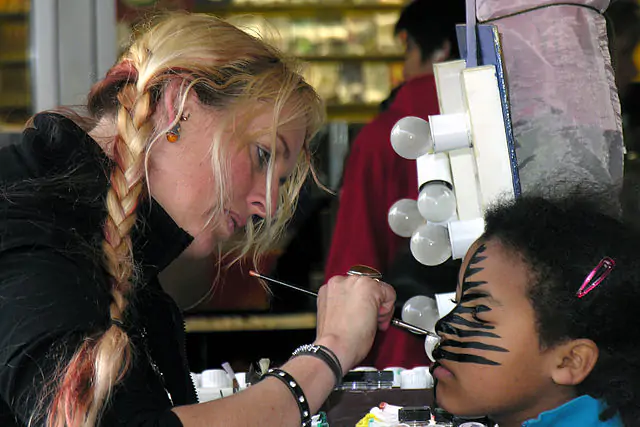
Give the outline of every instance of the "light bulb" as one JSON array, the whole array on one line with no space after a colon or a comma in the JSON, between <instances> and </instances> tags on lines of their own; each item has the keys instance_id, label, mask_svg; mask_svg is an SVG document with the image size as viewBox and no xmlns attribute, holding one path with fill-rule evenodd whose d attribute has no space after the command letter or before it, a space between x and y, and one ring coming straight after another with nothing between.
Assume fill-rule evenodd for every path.
<instances>
[{"instance_id":1,"label":"light bulb","mask_svg":"<svg viewBox=\"0 0 640 427\"><path fill-rule=\"evenodd\" d=\"M435 300L426 296L418 295L407 300L403 306L402 311L402 320L410 324L433 332L435 329L435 324L439 319L437 304Z\"/></svg>"},{"instance_id":2,"label":"light bulb","mask_svg":"<svg viewBox=\"0 0 640 427\"><path fill-rule=\"evenodd\" d=\"M393 232L402 237L410 237L424 221L418 209L416 201L411 199L401 199L392 205L388 212L388 222L390 227Z\"/></svg>"},{"instance_id":3,"label":"light bulb","mask_svg":"<svg viewBox=\"0 0 640 427\"><path fill-rule=\"evenodd\" d=\"M425 184L420 192L417 204L420 214L428 221L438 223L450 220L456 212L456 199L453 191L443 181L433 181Z\"/></svg>"},{"instance_id":4,"label":"light bulb","mask_svg":"<svg viewBox=\"0 0 640 427\"><path fill-rule=\"evenodd\" d=\"M415 259L425 265L432 266L441 264L451 256L451 249L448 236L448 232L446 228L442 226L430 223L426 223L417 228L411 237L410 245L410 249Z\"/></svg>"},{"instance_id":5,"label":"light bulb","mask_svg":"<svg viewBox=\"0 0 640 427\"><path fill-rule=\"evenodd\" d=\"M401 119L396 123L392 129L390 137L392 146L398 155L407 159L415 159L433 150L433 143L429 123L423 119L413 116L409 116Z\"/></svg>"}]
</instances>

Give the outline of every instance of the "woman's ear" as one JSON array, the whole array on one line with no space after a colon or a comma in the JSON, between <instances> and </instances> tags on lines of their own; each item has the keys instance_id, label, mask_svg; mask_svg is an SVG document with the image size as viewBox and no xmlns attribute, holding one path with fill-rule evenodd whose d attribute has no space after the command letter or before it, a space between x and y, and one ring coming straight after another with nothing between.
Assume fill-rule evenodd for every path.
<instances>
[{"instance_id":1,"label":"woman's ear","mask_svg":"<svg viewBox=\"0 0 640 427\"><path fill-rule=\"evenodd\" d=\"M584 381L594 368L599 356L599 351L597 346L592 340L584 339L576 339L556 347L553 351L553 362L551 377L556 384L561 385L573 386L579 384Z\"/></svg>"},{"instance_id":2,"label":"woman's ear","mask_svg":"<svg viewBox=\"0 0 640 427\"><path fill-rule=\"evenodd\" d=\"M169 80L164 88L163 94L161 100L162 108L161 112L162 116L163 124L167 124L171 123L175 120L185 90L188 86L185 81L179 78L173 78ZM193 90L190 90L184 105L184 110L187 110L187 104L191 98L196 96Z\"/></svg>"}]
</instances>

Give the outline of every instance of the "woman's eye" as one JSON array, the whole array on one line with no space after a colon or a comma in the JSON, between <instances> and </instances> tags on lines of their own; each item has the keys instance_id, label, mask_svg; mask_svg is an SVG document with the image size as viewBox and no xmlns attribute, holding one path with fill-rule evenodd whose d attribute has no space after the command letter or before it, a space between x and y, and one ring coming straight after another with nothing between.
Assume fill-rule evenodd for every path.
<instances>
[{"instance_id":1,"label":"woman's eye","mask_svg":"<svg viewBox=\"0 0 640 427\"><path fill-rule=\"evenodd\" d=\"M266 168L271 158L271 152L264 148L259 145L257 145L257 152L258 164L261 169Z\"/></svg>"}]
</instances>

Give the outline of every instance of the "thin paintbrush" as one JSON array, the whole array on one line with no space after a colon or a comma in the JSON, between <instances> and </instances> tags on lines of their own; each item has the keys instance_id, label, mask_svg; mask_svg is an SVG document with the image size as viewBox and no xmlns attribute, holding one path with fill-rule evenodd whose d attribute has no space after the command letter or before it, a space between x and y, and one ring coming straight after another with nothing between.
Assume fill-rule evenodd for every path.
<instances>
[{"instance_id":1,"label":"thin paintbrush","mask_svg":"<svg viewBox=\"0 0 640 427\"><path fill-rule=\"evenodd\" d=\"M267 276L258 273L250 269L249 275L255 277L280 285L305 293L309 295L317 298L317 293L310 291L300 287L289 284ZM395 326L409 331L418 334L431 336L435 338L440 339L440 338L437 334L415 326L396 318L391 319L391 324Z\"/></svg>"}]
</instances>

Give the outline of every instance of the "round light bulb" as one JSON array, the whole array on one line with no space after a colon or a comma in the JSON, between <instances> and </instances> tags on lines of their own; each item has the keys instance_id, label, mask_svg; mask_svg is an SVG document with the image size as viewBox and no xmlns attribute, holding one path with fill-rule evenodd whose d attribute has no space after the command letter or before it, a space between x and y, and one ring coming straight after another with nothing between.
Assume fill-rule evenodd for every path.
<instances>
[{"instance_id":1,"label":"round light bulb","mask_svg":"<svg viewBox=\"0 0 640 427\"><path fill-rule=\"evenodd\" d=\"M402 237L411 237L412 235L420 225L424 223L424 220L419 211L415 200L409 199L401 199L392 205L388 212L388 222L390 227L393 232Z\"/></svg>"},{"instance_id":2,"label":"round light bulb","mask_svg":"<svg viewBox=\"0 0 640 427\"><path fill-rule=\"evenodd\" d=\"M456 200L454 192L444 183L439 181L431 182L425 184L420 192L417 204L420 214L428 221L439 223L446 221L452 218L456 211Z\"/></svg>"},{"instance_id":3,"label":"round light bulb","mask_svg":"<svg viewBox=\"0 0 640 427\"><path fill-rule=\"evenodd\" d=\"M433 332L435 329L435 324L439 319L437 304L435 300L426 296L418 295L407 300L403 306L401 316L403 321L410 324Z\"/></svg>"},{"instance_id":4,"label":"round light bulb","mask_svg":"<svg viewBox=\"0 0 640 427\"><path fill-rule=\"evenodd\" d=\"M446 228L442 226L430 223L426 223L417 228L411 237L410 245L410 249L415 259L425 265L432 266L441 264L451 256L451 249L448 236L448 232Z\"/></svg>"},{"instance_id":5,"label":"round light bulb","mask_svg":"<svg viewBox=\"0 0 640 427\"><path fill-rule=\"evenodd\" d=\"M392 129L390 137L392 146L396 153L402 157L408 159L415 159L433 150L433 143L429 123L423 119L413 116L409 116L401 119L396 123Z\"/></svg>"}]
</instances>

